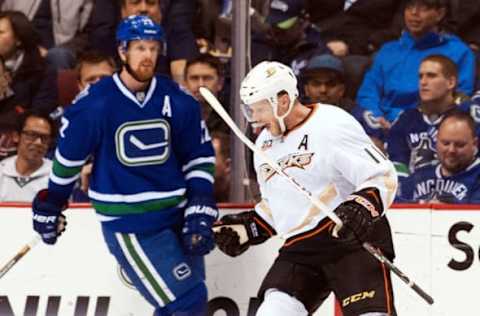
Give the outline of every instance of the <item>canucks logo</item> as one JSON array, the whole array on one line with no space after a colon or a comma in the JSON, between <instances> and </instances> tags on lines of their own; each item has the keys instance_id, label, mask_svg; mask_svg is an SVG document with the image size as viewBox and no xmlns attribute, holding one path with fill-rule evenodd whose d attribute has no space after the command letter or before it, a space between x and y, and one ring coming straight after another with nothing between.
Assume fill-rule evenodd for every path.
<instances>
[{"instance_id":1,"label":"canucks logo","mask_svg":"<svg viewBox=\"0 0 480 316\"><path fill-rule=\"evenodd\" d=\"M169 158L170 126L166 120L162 119L154 119L156 120L135 121L123 123L116 131L115 138L116 151L117 157L122 164L129 166L136 166L158 164L164 163Z\"/></svg>"},{"instance_id":2,"label":"canucks logo","mask_svg":"<svg viewBox=\"0 0 480 316\"><path fill-rule=\"evenodd\" d=\"M414 147L412 148L412 152L409 167L410 170L413 171L423 167L436 164L437 160L436 155L436 151L432 143L432 139L425 135L421 135L419 143Z\"/></svg>"}]
</instances>

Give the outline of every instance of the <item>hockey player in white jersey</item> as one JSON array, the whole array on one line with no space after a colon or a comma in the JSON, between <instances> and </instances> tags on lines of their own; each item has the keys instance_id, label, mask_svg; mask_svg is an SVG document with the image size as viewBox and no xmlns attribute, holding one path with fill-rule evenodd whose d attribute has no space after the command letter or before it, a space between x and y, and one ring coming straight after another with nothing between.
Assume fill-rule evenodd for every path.
<instances>
[{"instance_id":1,"label":"hockey player in white jersey","mask_svg":"<svg viewBox=\"0 0 480 316\"><path fill-rule=\"evenodd\" d=\"M215 236L217 244L222 251L231 256L241 255L251 245L260 244L276 233L285 240L276 259L260 287L259 296L263 301L256 313L260 316L276 316L280 315L299 316L312 314L332 291L336 295L345 316L387 316L395 315L389 270L362 248L362 242L367 241L380 248L387 257L393 260L394 254L389 224L384 214L394 199L397 185L397 176L392 163L375 147L358 122L349 114L338 107L322 104L306 107L298 101L297 81L291 69L281 63L265 61L253 68L242 82L240 90L245 115L252 125L264 128L255 143L267 155L279 164L286 173L311 192L313 197L322 202L329 210L318 209L297 189L259 157L253 157L262 198L252 211L222 216ZM344 223L336 238L332 234L335 224L325 215L328 210L334 212Z\"/></svg>"},{"instance_id":2,"label":"hockey player in white jersey","mask_svg":"<svg viewBox=\"0 0 480 316\"><path fill-rule=\"evenodd\" d=\"M92 155L94 161L88 194L101 222L103 235L109 249L136 288L155 309L155 316L200 316L206 313L207 294L203 256L214 248L212 225L218 214L213 196L213 175L215 158L209 135L201 118L200 105L168 78L153 74L163 39L163 29L146 16L131 16L121 22L116 33L123 66L121 71L86 88L67 109L62 119L62 126L47 190L41 191L33 201L33 226L46 244L54 244L62 229L62 212L83 164Z\"/></svg>"}]
</instances>

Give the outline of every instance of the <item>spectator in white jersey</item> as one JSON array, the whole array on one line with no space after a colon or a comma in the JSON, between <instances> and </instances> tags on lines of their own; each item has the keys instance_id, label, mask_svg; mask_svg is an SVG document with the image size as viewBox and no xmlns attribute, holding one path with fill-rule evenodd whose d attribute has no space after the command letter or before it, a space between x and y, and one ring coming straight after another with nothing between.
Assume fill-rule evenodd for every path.
<instances>
[{"instance_id":1,"label":"spectator in white jersey","mask_svg":"<svg viewBox=\"0 0 480 316\"><path fill-rule=\"evenodd\" d=\"M52 162L44 157L45 156L56 134L56 127L49 115L38 110L32 110L25 113L20 117L18 125L17 132L14 137L17 144L17 154L5 159L0 162L0 201L23 202L30 202L38 191L47 187L50 170L52 166Z\"/></svg>"},{"instance_id":2,"label":"spectator in white jersey","mask_svg":"<svg viewBox=\"0 0 480 316\"><path fill-rule=\"evenodd\" d=\"M231 256L239 256L251 246L262 243L276 233L285 241L261 286L258 295L262 300L256 316L305 316L313 314L332 291L340 302L344 316L395 316L390 275L383 265L362 248L362 243L368 241L383 251L386 256L392 259L394 254L389 224L384 214L392 202L395 195L397 183L393 164L376 148L358 122L350 115L339 107L322 104L307 107L298 100L297 80L289 67L277 62L262 62L253 68L242 81L240 91L246 117L253 125L264 128L256 140L256 145L298 183L306 188L314 199L322 202L325 208L319 209L299 190L260 157L254 154L254 164L262 198L254 210L223 216L216 228L216 242L221 251ZM335 225L326 214L334 212L343 223L335 238ZM367 300L351 300L352 293L363 293L372 291L376 294Z\"/></svg>"}]
</instances>

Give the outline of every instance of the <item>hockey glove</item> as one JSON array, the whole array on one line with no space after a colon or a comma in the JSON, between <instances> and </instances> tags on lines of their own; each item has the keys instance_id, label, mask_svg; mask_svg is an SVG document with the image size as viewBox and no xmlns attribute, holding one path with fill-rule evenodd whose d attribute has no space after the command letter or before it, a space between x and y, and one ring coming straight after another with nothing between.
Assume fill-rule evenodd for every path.
<instances>
[{"instance_id":1,"label":"hockey glove","mask_svg":"<svg viewBox=\"0 0 480 316\"><path fill-rule=\"evenodd\" d=\"M65 230L66 222L65 217L61 212L67 208L67 203L61 204L62 203L57 203L48 197L48 189L43 189L37 193L32 203L33 219L33 229L40 234L41 238L47 244L52 245L56 243L57 239Z\"/></svg>"},{"instance_id":2,"label":"hockey glove","mask_svg":"<svg viewBox=\"0 0 480 316\"><path fill-rule=\"evenodd\" d=\"M235 257L246 251L250 245L256 245L262 243L275 234L275 230L269 226L262 218L258 216L254 210L243 212L237 214L225 215L216 223L214 228L215 234L215 240L217 245L221 251L230 256Z\"/></svg>"},{"instance_id":3,"label":"hockey glove","mask_svg":"<svg viewBox=\"0 0 480 316\"><path fill-rule=\"evenodd\" d=\"M208 254L215 246L214 235L212 229L212 224L218 217L218 210L214 203L206 203L210 205L196 204L188 206L185 212L185 220L182 232L183 236L183 243L187 254L202 256Z\"/></svg>"},{"instance_id":4,"label":"hockey glove","mask_svg":"<svg viewBox=\"0 0 480 316\"><path fill-rule=\"evenodd\" d=\"M383 212L383 206L378 189L374 188L367 188L354 193L348 197L346 201L339 205L334 211L343 222L343 226L338 232L338 238L346 240L356 239L362 243L368 240L370 235L373 230L375 222L380 219L380 217Z\"/></svg>"}]
</instances>

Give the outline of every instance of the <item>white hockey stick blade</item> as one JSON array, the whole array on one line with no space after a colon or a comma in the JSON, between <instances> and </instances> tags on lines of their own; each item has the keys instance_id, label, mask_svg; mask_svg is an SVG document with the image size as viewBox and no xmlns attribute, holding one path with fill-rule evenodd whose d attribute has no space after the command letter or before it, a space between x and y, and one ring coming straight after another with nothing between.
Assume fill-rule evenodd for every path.
<instances>
[{"instance_id":1,"label":"white hockey stick blade","mask_svg":"<svg viewBox=\"0 0 480 316\"><path fill-rule=\"evenodd\" d=\"M343 224L339 217L334 213L328 209L326 205L320 201L314 198L310 191L301 185L293 178L289 175L274 161L262 151L241 131L233 120L223 107L216 97L206 88L200 86L199 92L207 102L218 114L232 130L243 143L258 156L274 169L277 173L285 178L310 200L311 203L320 210L324 212L336 225L334 229L334 236L339 231Z\"/></svg>"},{"instance_id":2,"label":"white hockey stick blade","mask_svg":"<svg viewBox=\"0 0 480 316\"><path fill-rule=\"evenodd\" d=\"M25 255L33 248L37 245L40 240L40 235L36 235L35 237L21 248L13 258L8 261L5 265L0 268L0 279L18 263L21 258Z\"/></svg>"}]
</instances>

